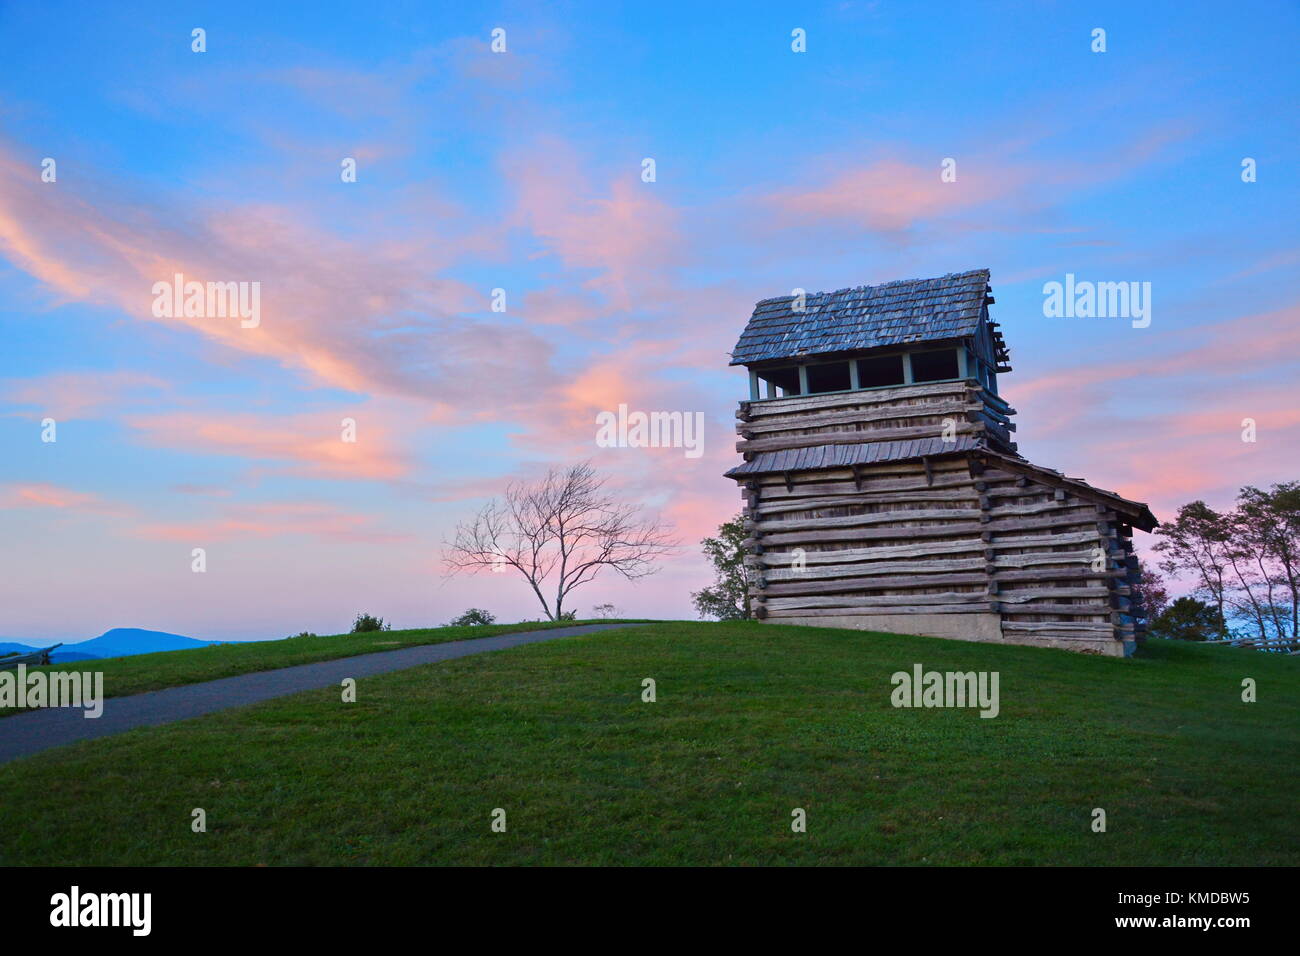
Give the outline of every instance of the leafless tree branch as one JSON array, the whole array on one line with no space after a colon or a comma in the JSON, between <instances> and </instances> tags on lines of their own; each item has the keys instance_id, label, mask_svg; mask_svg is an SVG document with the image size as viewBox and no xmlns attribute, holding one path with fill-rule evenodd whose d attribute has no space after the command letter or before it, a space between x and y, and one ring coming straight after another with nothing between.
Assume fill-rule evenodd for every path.
<instances>
[{"instance_id":1,"label":"leafless tree branch","mask_svg":"<svg viewBox=\"0 0 1300 956\"><path fill-rule=\"evenodd\" d=\"M512 483L501 499L489 502L472 519L457 526L453 541L445 546L443 560L448 575L512 569L528 583L550 619L559 620L570 592L594 579L606 567L630 581L655 573L655 561L677 549L678 543L660 522L644 517L638 505L617 500L588 462L562 470L551 469L543 479L533 484Z\"/></svg>"}]
</instances>

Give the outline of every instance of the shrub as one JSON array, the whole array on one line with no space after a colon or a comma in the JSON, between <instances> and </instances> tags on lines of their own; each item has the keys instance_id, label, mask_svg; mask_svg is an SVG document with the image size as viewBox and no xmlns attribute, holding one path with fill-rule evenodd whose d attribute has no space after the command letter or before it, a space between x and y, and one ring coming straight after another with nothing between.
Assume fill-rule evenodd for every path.
<instances>
[{"instance_id":1,"label":"shrub","mask_svg":"<svg viewBox=\"0 0 1300 956\"><path fill-rule=\"evenodd\" d=\"M478 608L471 608L450 622L450 626L469 626L488 625L495 622L495 616L488 611Z\"/></svg>"},{"instance_id":2,"label":"shrub","mask_svg":"<svg viewBox=\"0 0 1300 956\"><path fill-rule=\"evenodd\" d=\"M291 635L289 639L296 638L314 638L318 636L315 633L306 631L303 631L295 635Z\"/></svg>"},{"instance_id":3,"label":"shrub","mask_svg":"<svg viewBox=\"0 0 1300 956\"><path fill-rule=\"evenodd\" d=\"M391 625L385 624L382 618L377 618L371 615L358 613L352 628L351 633L362 633L385 630L389 630Z\"/></svg>"},{"instance_id":4,"label":"shrub","mask_svg":"<svg viewBox=\"0 0 1300 956\"><path fill-rule=\"evenodd\" d=\"M571 610L560 613L556 620L559 621L572 621L576 620L576 610Z\"/></svg>"}]
</instances>

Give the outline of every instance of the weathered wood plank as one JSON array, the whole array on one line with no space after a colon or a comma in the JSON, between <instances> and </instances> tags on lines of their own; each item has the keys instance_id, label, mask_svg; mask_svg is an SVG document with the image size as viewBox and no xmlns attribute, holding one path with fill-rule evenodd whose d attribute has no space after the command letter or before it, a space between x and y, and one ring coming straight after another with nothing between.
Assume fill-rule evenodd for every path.
<instances>
[{"instance_id":1,"label":"weathered wood plank","mask_svg":"<svg viewBox=\"0 0 1300 956\"><path fill-rule=\"evenodd\" d=\"M764 546L876 540L887 539L906 540L930 538L945 538L978 535L984 526L976 522L953 522L919 527L856 528L841 530L807 531L785 532L762 536ZM747 539L747 543L758 539Z\"/></svg>"},{"instance_id":2,"label":"weathered wood plank","mask_svg":"<svg viewBox=\"0 0 1300 956\"><path fill-rule=\"evenodd\" d=\"M1082 637L1095 636L1113 636L1113 629L1111 625L1082 622L1019 622L1003 620L1002 625L1003 631L1036 632L1059 631L1065 633L1077 634Z\"/></svg>"},{"instance_id":3,"label":"weathered wood plank","mask_svg":"<svg viewBox=\"0 0 1300 956\"><path fill-rule=\"evenodd\" d=\"M764 575L769 582L777 582L802 580L823 581L836 579L861 577L868 574L889 575L932 575L963 571L983 570L986 564L982 558L974 558L932 561L899 561L869 562L840 565L809 565L798 571L788 568L767 568ZM917 578L916 586L924 586L926 578Z\"/></svg>"},{"instance_id":4,"label":"weathered wood plank","mask_svg":"<svg viewBox=\"0 0 1300 956\"><path fill-rule=\"evenodd\" d=\"M1033 536L1011 537L1005 537L996 542L991 542L990 547L1001 550L1020 547L1065 546L1063 545L1089 543L1101 540L1095 531L1085 531L1081 532L1057 533L1042 534Z\"/></svg>"},{"instance_id":5,"label":"weathered wood plank","mask_svg":"<svg viewBox=\"0 0 1300 956\"><path fill-rule=\"evenodd\" d=\"M932 542L921 544L882 546L871 548L848 548L829 550L807 550L802 558L810 565L843 562L874 561L893 558L974 552L982 552L985 546L978 538L948 542ZM789 551L768 551L758 557L764 565L775 567L792 564L796 557Z\"/></svg>"},{"instance_id":6,"label":"weathered wood plank","mask_svg":"<svg viewBox=\"0 0 1300 956\"><path fill-rule=\"evenodd\" d=\"M779 415L811 410L857 405L887 405L909 399L922 399L948 395L975 396L977 391L964 382L949 382L865 390L824 395L794 396L746 402L746 411L754 421L769 415Z\"/></svg>"},{"instance_id":7,"label":"weathered wood plank","mask_svg":"<svg viewBox=\"0 0 1300 956\"><path fill-rule=\"evenodd\" d=\"M936 614L959 613L986 613L992 611L993 605L989 602L964 604L900 606L869 608L836 607L832 608L806 608L780 609L768 612L771 617L778 618L803 617L824 617L839 616L846 617L865 616L873 614L902 614L913 613Z\"/></svg>"},{"instance_id":8,"label":"weathered wood plank","mask_svg":"<svg viewBox=\"0 0 1300 956\"><path fill-rule=\"evenodd\" d=\"M974 501L973 493L959 489L945 490L928 490L907 492L873 493L865 492L834 496L797 498L785 498L769 502L760 500L757 511L761 514L778 513L819 508L860 506L868 504L938 501Z\"/></svg>"},{"instance_id":9,"label":"weathered wood plank","mask_svg":"<svg viewBox=\"0 0 1300 956\"><path fill-rule=\"evenodd\" d=\"M1109 604L1105 600L1110 591L1103 587L1092 588L1086 587L1051 587L1047 588L1017 589L999 589L998 600L1004 604L1023 604L1030 601L1045 598L1097 598L1103 602L1097 606L1109 608Z\"/></svg>"},{"instance_id":10,"label":"weathered wood plank","mask_svg":"<svg viewBox=\"0 0 1300 956\"><path fill-rule=\"evenodd\" d=\"M1107 604L1017 604L1012 607L1003 609L1004 618L1008 615L1039 615L1043 614L1085 616L1109 616L1112 612Z\"/></svg>"},{"instance_id":11,"label":"weathered wood plank","mask_svg":"<svg viewBox=\"0 0 1300 956\"><path fill-rule=\"evenodd\" d=\"M994 533L1055 527L1096 526L1095 516L1088 513L1088 509L1080 508L1062 508L1056 513L1043 518L993 519L983 528Z\"/></svg>"},{"instance_id":12,"label":"weathered wood plank","mask_svg":"<svg viewBox=\"0 0 1300 956\"><path fill-rule=\"evenodd\" d=\"M975 386L973 390L981 401L1009 416L1013 416L1018 413L1007 401L1000 396L982 386Z\"/></svg>"},{"instance_id":13,"label":"weathered wood plank","mask_svg":"<svg viewBox=\"0 0 1300 956\"><path fill-rule=\"evenodd\" d=\"M1000 568L1019 568L1035 566L1053 565L1071 566L1081 568L1090 567L1093 559L1093 551L1088 551L1029 554L999 555L994 559L994 564Z\"/></svg>"},{"instance_id":14,"label":"weathered wood plank","mask_svg":"<svg viewBox=\"0 0 1300 956\"><path fill-rule=\"evenodd\" d=\"M995 485L991 485L982 493L991 498L1004 498L1008 497L1027 498L1038 500L1051 500L1051 489L1027 487L1020 487L1012 485Z\"/></svg>"},{"instance_id":15,"label":"weathered wood plank","mask_svg":"<svg viewBox=\"0 0 1300 956\"><path fill-rule=\"evenodd\" d=\"M879 478L868 474L864 475L862 491L858 490L850 475L843 481L802 482L796 478L791 489L786 488L782 480L766 480L760 488L763 502L809 497L845 495L859 496L866 494L927 490L964 489L972 486L964 466L958 472L955 468L946 472L936 467L933 484L928 486L921 474L916 478Z\"/></svg>"},{"instance_id":16,"label":"weathered wood plank","mask_svg":"<svg viewBox=\"0 0 1300 956\"><path fill-rule=\"evenodd\" d=\"M763 536L789 531L865 526L904 521L967 520L978 516L978 509L959 509L898 510L821 518L810 518L764 521L757 523L757 528Z\"/></svg>"},{"instance_id":17,"label":"weathered wood plank","mask_svg":"<svg viewBox=\"0 0 1300 956\"><path fill-rule=\"evenodd\" d=\"M769 611L802 608L841 607L874 608L884 609L905 606L922 608L931 605L966 605L974 603L990 603L986 592L943 592L945 593L868 597L823 597L817 596L778 598L770 598L765 601Z\"/></svg>"},{"instance_id":18,"label":"weathered wood plank","mask_svg":"<svg viewBox=\"0 0 1300 956\"><path fill-rule=\"evenodd\" d=\"M987 512L991 517L1020 516L1034 514L1050 513L1063 507L1061 502L1054 500L1016 505L1006 504L1000 504L992 505Z\"/></svg>"},{"instance_id":19,"label":"weathered wood plank","mask_svg":"<svg viewBox=\"0 0 1300 956\"><path fill-rule=\"evenodd\" d=\"M1095 580L1110 581L1120 579L1124 572L1120 570L1110 570L1098 572L1092 571L1090 567L1084 568L1076 567L1062 570L1047 569L1043 570L1018 570L1010 571L999 569L992 575L992 580L999 583L1034 581L1084 580Z\"/></svg>"},{"instance_id":20,"label":"weathered wood plank","mask_svg":"<svg viewBox=\"0 0 1300 956\"><path fill-rule=\"evenodd\" d=\"M739 434L763 435L833 425L939 416L948 416L964 421L967 414L979 413L984 406L956 401L944 401L921 404L866 408L848 408L830 413L771 416L738 423L736 429Z\"/></svg>"},{"instance_id":21,"label":"weathered wood plank","mask_svg":"<svg viewBox=\"0 0 1300 956\"><path fill-rule=\"evenodd\" d=\"M751 593L761 592L768 596L819 595L839 594L873 590L888 590L901 595L914 593L915 589L951 585L985 585L988 577L981 572L975 573L930 575L925 577L907 576L879 576L846 578L838 580L813 580L790 578L780 582L769 582L765 588L751 588ZM1041 596L1076 596L1072 594L1053 594Z\"/></svg>"}]
</instances>

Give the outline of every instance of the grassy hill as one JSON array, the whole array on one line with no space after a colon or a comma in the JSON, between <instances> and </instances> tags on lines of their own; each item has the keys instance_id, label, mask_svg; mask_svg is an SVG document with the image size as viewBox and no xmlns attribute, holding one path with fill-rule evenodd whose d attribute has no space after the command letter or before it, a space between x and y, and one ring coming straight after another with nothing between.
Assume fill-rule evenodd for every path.
<instances>
[{"instance_id":1,"label":"grassy hill","mask_svg":"<svg viewBox=\"0 0 1300 956\"><path fill-rule=\"evenodd\" d=\"M607 622L593 620L460 626L299 637L274 640L208 645L203 647L110 658L57 662L45 667L27 670L68 673L77 671L104 672L104 695L111 698L261 671L413 646L457 641L511 633ZM24 709L0 708L0 718L17 713Z\"/></svg>"},{"instance_id":2,"label":"grassy hill","mask_svg":"<svg viewBox=\"0 0 1300 956\"><path fill-rule=\"evenodd\" d=\"M360 681L358 703L342 704L337 690L310 692L259 706L69 747L0 767L0 864L1255 864L1300 864L1294 803L1300 724L1300 660L1225 648L1153 642L1139 659L1119 660L1049 650L756 624L669 623L594 634L440 663ZM890 675L917 663L928 669L1000 672L1001 714L981 720L975 710L892 708ZM1243 677L1257 680L1259 703L1240 702ZM208 833L189 830L194 807L207 810ZM791 833L791 810L807 810L808 832ZM1108 833L1089 829L1094 807L1107 811ZM641 681L656 679L658 702L642 703ZM508 831L491 832L491 813L504 807Z\"/></svg>"}]
</instances>

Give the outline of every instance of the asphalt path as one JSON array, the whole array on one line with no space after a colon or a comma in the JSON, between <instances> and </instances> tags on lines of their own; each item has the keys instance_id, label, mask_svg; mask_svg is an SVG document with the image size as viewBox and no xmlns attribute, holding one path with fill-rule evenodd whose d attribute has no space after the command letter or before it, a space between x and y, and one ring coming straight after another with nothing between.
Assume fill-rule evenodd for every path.
<instances>
[{"instance_id":1,"label":"asphalt path","mask_svg":"<svg viewBox=\"0 0 1300 956\"><path fill-rule=\"evenodd\" d=\"M0 719L0 764L72 743L121 733L135 728L161 725L262 702L304 691L339 686L344 678L361 678L477 654L609 629L638 626L634 624L608 623L512 633L475 639L411 647L252 673L129 696L107 698L103 703L103 713L99 718L87 719L82 708L43 708Z\"/></svg>"}]
</instances>

